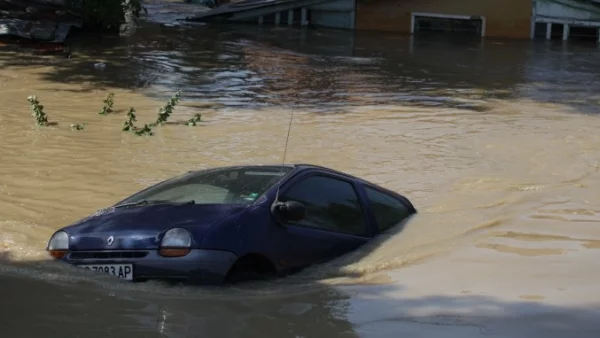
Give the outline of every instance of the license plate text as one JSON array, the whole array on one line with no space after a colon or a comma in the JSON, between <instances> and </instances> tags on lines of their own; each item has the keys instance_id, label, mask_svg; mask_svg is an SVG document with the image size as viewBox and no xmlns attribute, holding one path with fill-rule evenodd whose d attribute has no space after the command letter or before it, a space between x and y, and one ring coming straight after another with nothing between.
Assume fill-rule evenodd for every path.
<instances>
[{"instance_id":1,"label":"license plate text","mask_svg":"<svg viewBox=\"0 0 600 338\"><path fill-rule=\"evenodd\" d=\"M105 265L77 265L80 267L95 271L107 273L114 276L127 280L133 280L133 266L130 264L107 264Z\"/></svg>"}]
</instances>

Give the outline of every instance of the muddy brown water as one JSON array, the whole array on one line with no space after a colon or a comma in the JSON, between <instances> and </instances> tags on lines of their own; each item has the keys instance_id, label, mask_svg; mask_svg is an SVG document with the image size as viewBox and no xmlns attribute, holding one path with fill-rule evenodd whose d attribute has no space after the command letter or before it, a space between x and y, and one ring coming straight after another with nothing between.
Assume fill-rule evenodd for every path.
<instances>
[{"instance_id":1,"label":"muddy brown water","mask_svg":"<svg viewBox=\"0 0 600 338\"><path fill-rule=\"evenodd\" d=\"M33 55L0 45L0 251L1 335L8 337L126 337L350 337L359 336L348 316L350 294L339 289L339 285L386 285L385 272L420 263L481 240L480 248L528 256L560 254L562 248L545 244L558 228L573 228L572 239L595 249L600 233L578 225L599 223L598 193L600 142L598 110L600 69L597 65L598 51L595 45L492 40L478 41L385 35L282 27L171 25L181 12L153 4L148 21L129 37L73 38L70 43L72 58ZM142 188L187 170L240 163L280 163L291 111L295 116L286 160L325 165L357 175L406 194L421 212L403 230L380 238L360 250L324 266L315 267L288 279L233 288L173 288L151 283L134 285L50 262L43 249L53 231L113 203ZM205 121L195 128L173 123L159 128L153 137L140 137L120 131L129 107L137 108L139 124L152 122L160 105L179 89L183 90L181 105L177 107L171 121L182 122L201 112ZM37 94L54 126L36 127L25 98ZM115 92L115 113L107 116L97 114L108 91ZM492 236L520 238L519 247L484 242ZM86 123L84 131L71 130L71 123Z\"/></svg>"}]
</instances>

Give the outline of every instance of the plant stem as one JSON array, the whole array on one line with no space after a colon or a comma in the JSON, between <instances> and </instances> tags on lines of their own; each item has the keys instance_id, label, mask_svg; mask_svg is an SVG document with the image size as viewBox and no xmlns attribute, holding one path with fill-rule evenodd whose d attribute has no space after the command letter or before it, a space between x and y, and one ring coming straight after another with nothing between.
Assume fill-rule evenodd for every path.
<instances>
[{"instance_id":1,"label":"plant stem","mask_svg":"<svg viewBox=\"0 0 600 338\"><path fill-rule=\"evenodd\" d=\"M103 100L104 105L102 109L99 113L101 115L106 115L112 112L112 108L114 103L114 92L113 94L112 92L108 94L104 101Z\"/></svg>"},{"instance_id":2,"label":"plant stem","mask_svg":"<svg viewBox=\"0 0 600 338\"><path fill-rule=\"evenodd\" d=\"M31 106L30 109L32 113L36 120L36 123L40 126L48 126L49 124L47 117L47 116L43 110L44 106L40 104L39 100L38 100L37 96L33 95L30 95L27 99Z\"/></svg>"},{"instance_id":3,"label":"plant stem","mask_svg":"<svg viewBox=\"0 0 600 338\"><path fill-rule=\"evenodd\" d=\"M156 122L151 126L155 126L164 124L168 119L172 113L175 107L179 102L181 95L181 90L180 90L172 97L167 102L164 106L159 109L158 116Z\"/></svg>"},{"instance_id":4,"label":"plant stem","mask_svg":"<svg viewBox=\"0 0 600 338\"><path fill-rule=\"evenodd\" d=\"M202 120L202 116L200 113L196 113L192 118L187 121L187 125L190 126L196 126L198 122L201 122Z\"/></svg>"}]
</instances>

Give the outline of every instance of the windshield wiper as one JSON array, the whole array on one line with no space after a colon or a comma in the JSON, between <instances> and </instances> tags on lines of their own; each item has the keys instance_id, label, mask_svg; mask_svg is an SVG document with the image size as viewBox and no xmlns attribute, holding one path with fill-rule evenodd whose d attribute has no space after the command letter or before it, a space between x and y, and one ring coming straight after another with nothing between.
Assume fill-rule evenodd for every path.
<instances>
[{"instance_id":1,"label":"windshield wiper","mask_svg":"<svg viewBox=\"0 0 600 338\"><path fill-rule=\"evenodd\" d=\"M195 201L193 200L182 202L177 202L166 200L142 200L140 201L130 203L122 204L120 204L113 207L115 208L132 207L145 205L164 204L195 204Z\"/></svg>"}]
</instances>

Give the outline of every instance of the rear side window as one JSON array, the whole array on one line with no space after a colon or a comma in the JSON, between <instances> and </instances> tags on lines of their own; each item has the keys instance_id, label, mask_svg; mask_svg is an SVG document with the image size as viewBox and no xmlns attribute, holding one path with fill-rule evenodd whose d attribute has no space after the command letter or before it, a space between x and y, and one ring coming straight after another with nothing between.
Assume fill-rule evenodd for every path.
<instances>
[{"instance_id":1,"label":"rear side window","mask_svg":"<svg viewBox=\"0 0 600 338\"><path fill-rule=\"evenodd\" d=\"M299 225L324 230L358 236L367 236L369 229L357 195L353 186L350 182L330 177L318 175L306 178L295 184L279 198L282 202L291 200L303 203L306 208L306 218L296 224Z\"/></svg>"},{"instance_id":2,"label":"rear side window","mask_svg":"<svg viewBox=\"0 0 600 338\"><path fill-rule=\"evenodd\" d=\"M398 224L410 215L411 213L405 204L400 200L390 195L368 187L365 187L370 207L374 214L377 224L378 230L381 232L388 230Z\"/></svg>"}]
</instances>

